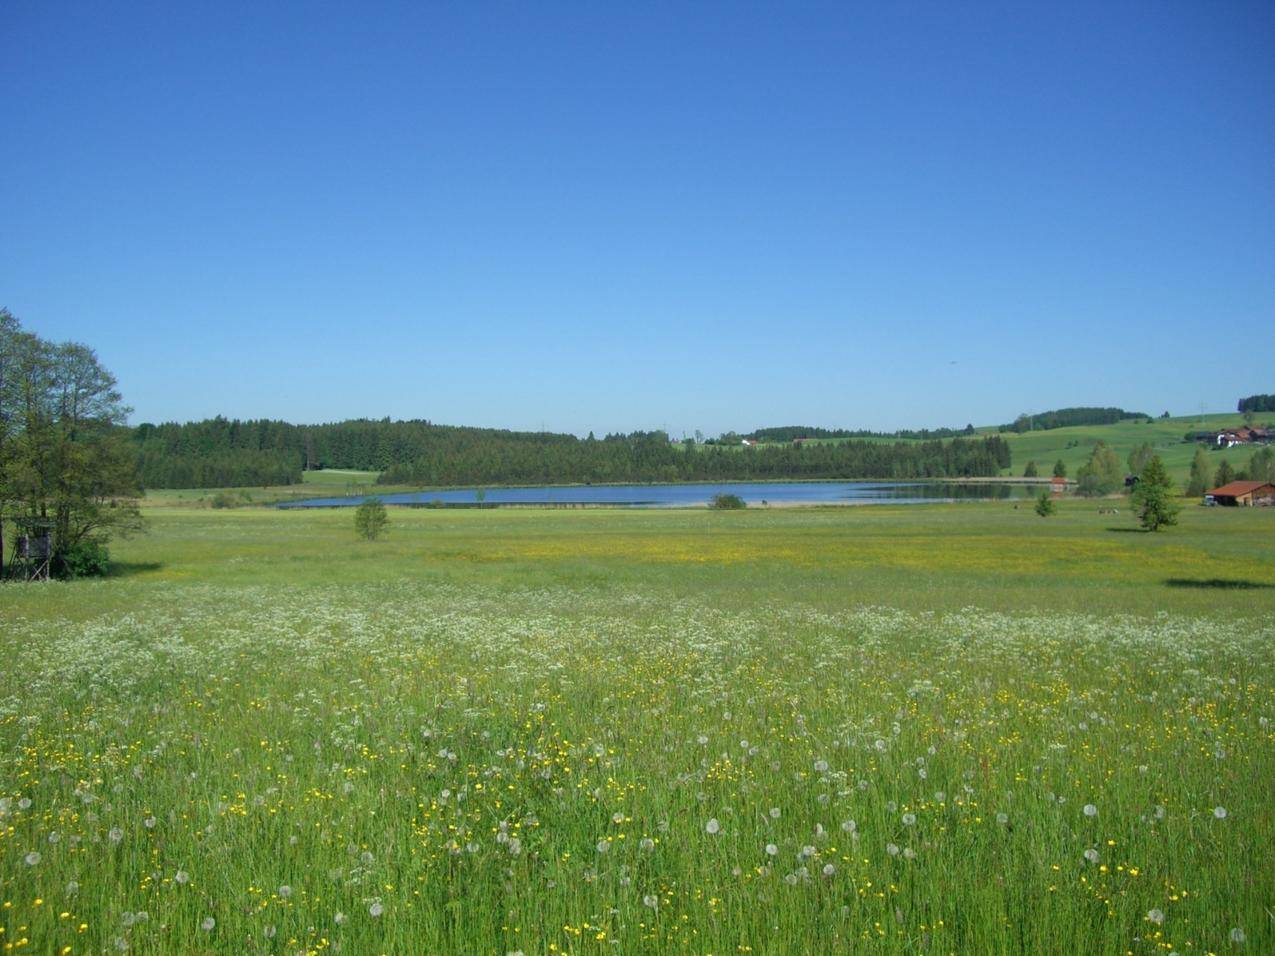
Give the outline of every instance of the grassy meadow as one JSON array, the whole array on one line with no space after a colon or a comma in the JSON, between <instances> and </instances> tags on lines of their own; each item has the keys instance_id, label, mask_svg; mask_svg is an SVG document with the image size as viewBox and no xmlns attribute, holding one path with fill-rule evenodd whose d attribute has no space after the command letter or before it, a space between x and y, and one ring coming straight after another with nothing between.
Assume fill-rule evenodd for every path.
<instances>
[{"instance_id":1,"label":"grassy meadow","mask_svg":"<svg viewBox=\"0 0 1275 956\"><path fill-rule=\"evenodd\" d=\"M0 587L0 942L5 952L268 953L1040 953L1269 952L1275 950L1275 681L1275 509L1184 509L1179 526L1157 535L1137 533L1126 503L1065 501L1049 520L1013 503L714 511L392 510L386 539L356 542L350 511L217 510L163 498L148 509L149 534L111 545L118 573L107 580Z\"/></svg>"},{"instance_id":2,"label":"grassy meadow","mask_svg":"<svg viewBox=\"0 0 1275 956\"><path fill-rule=\"evenodd\" d=\"M1050 475L1055 462L1062 459L1072 477L1088 459L1096 441L1103 440L1115 450L1123 461L1136 448L1145 442L1151 444L1180 490L1186 486L1192 461L1199 444L1182 440L1188 432L1238 427L1245 422L1240 414L1209 415L1165 419L1133 420L1109 425L1072 427L1005 435L1010 444L1013 465L1006 473L1021 475L1029 460L1035 460L1041 475ZM1213 471L1225 460L1235 469L1245 468L1256 448L1251 446L1237 446L1229 449L1209 448L1209 458ZM1258 414L1258 423L1273 416Z\"/></svg>"}]
</instances>

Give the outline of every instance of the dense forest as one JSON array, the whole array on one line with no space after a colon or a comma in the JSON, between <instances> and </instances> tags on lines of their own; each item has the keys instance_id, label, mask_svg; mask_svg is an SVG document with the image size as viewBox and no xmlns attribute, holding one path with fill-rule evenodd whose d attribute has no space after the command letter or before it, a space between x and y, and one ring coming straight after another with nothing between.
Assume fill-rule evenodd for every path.
<instances>
[{"instance_id":1,"label":"dense forest","mask_svg":"<svg viewBox=\"0 0 1275 956\"><path fill-rule=\"evenodd\" d=\"M1237 410L1242 413L1275 411L1275 394L1257 394L1240 399L1237 405Z\"/></svg>"},{"instance_id":2,"label":"dense forest","mask_svg":"<svg viewBox=\"0 0 1275 956\"><path fill-rule=\"evenodd\" d=\"M788 442L800 439L826 439L885 438L917 440L931 440L974 435L974 425L970 424L961 429L945 428L880 432L867 430L830 429L811 426L783 426L758 429L742 437L761 442Z\"/></svg>"},{"instance_id":3,"label":"dense forest","mask_svg":"<svg viewBox=\"0 0 1275 956\"><path fill-rule=\"evenodd\" d=\"M1133 412L1113 407L1070 407L1031 415L1027 414L1020 415L1014 422L1001 426L1001 430L1019 433L1038 430L1045 430L1066 427L1113 424L1124 420L1149 418L1147 414L1140 412Z\"/></svg>"},{"instance_id":4,"label":"dense forest","mask_svg":"<svg viewBox=\"0 0 1275 956\"><path fill-rule=\"evenodd\" d=\"M425 421L359 420L304 427L277 421L240 421L217 418L188 424L139 425L131 431L142 485L157 488L258 486L299 482L305 467L345 468L381 471L382 483L423 485L706 480L773 478L904 478L988 476L1011 464L1008 444L999 436L889 444L861 441L822 444L733 447L671 443L665 432L638 432L580 439L568 434L444 426Z\"/></svg>"}]
</instances>

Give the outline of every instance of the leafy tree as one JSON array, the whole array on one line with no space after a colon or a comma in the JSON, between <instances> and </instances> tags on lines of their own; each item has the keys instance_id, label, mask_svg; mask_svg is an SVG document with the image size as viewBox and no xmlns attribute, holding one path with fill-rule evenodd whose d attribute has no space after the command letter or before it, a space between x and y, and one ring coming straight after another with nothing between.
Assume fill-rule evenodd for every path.
<instances>
[{"instance_id":1,"label":"leafy tree","mask_svg":"<svg viewBox=\"0 0 1275 956\"><path fill-rule=\"evenodd\" d=\"M709 507L714 510L737 510L746 508L746 503L740 496L730 493L720 493L712 497Z\"/></svg>"},{"instance_id":2,"label":"leafy tree","mask_svg":"<svg viewBox=\"0 0 1275 956\"><path fill-rule=\"evenodd\" d=\"M1248 473L1250 480L1275 483L1275 448L1267 447L1257 450L1249 460Z\"/></svg>"},{"instance_id":3,"label":"leafy tree","mask_svg":"<svg viewBox=\"0 0 1275 956\"><path fill-rule=\"evenodd\" d=\"M1154 448L1148 443L1145 442L1130 452L1127 460L1130 474L1139 476L1144 468L1155 455Z\"/></svg>"},{"instance_id":4,"label":"leafy tree","mask_svg":"<svg viewBox=\"0 0 1275 956\"><path fill-rule=\"evenodd\" d=\"M362 538L369 541L376 540L384 531L388 522L388 517L385 505L379 498L368 497L356 508L354 521L356 533Z\"/></svg>"},{"instance_id":5,"label":"leafy tree","mask_svg":"<svg viewBox=\"0 0 1275 956\"><path fill-rule=\"evenodd\" d=\"M1259 394L1240 399L1237 405L1237 411L1241 413L1254 412L1264 412L1275 411L1275 394Z\"/></svg>"},{"instance_id":6,"label":"leafy tree","mask_svg":"<svg viewBox=\"0 0 1275 956\"><path fill-rule=\"evenodd\" d=\"M1036 464L1034 460L1030 460L1027 464L1024 470L1023 477L1030 478L1034 478L1038 476L1038 472Z\"/></svg>"},{"instance_id":7,"label":"leafy tree","mask_svg":"<svg viewBox=\"0 0 1275 956\"><path fill-rule=\"evenodd\" d=\"M1187 496L1196 497L1203 495L1208 489L1211 476L1211 468L1207 453L1203 448L1197 448L1190 470L1190 474L1186 492Z\"/></svg>"},{"instance_id":8,"label":"leafy tree","mask_svg":"<svg viewBox=\"0 0 1275 956\"><path fill-rule=\"evenodd\" d=\"M123 427L129 411L116 388L116 381L89 347L76 343L53 344L23 330L7 311L0 320L0 446L0 505L9 515L46 520L52 524L51 564L55 574L69 575L73 570L72 552L90 544L101 545L113 534L125 535L142 527L136 499L141 492L136 479L136 462Z\"/></svg>"},{"instance_id":9,"label":"leafy tree","mask_svg":"<svg viewBox=\"0 0 1275 956\"><path fill-rule=\"evenodd\" d=\"M1053 469L1053 476L1059 478L1065 478L1067 474L1067 469L1064 462L1060 457L1056 462Z\"/></svg>"},{"instance_id":10,"label":"leafy tree","mask_svg":"<svg viewBox=\"0 0 1275 956\"><path fill-rule=\"evenodd\" d=\"M1215 474L1213 487L1220 487L1235 480L1235 473L1233 468L1228 461L1223 460L1217 469Z\"/></svg>"},{"instance_id":11,"label":"leafy tree","mask_svg":"<svg viewBox=\"0 0 1275 956\"><path fill-rule=\"evenodd\" d=\"M1142 527L1149 531L1158 531L1161 527L1176 525L1179 507L1172 499L1172 482L1159 456L1155 454L1145 466L1132 493L1132 500Z\"/></svg>"},{"instance_id":12,"label":"leafy tree","mask_svg":"<svg viewBox=\"0 0 1275 956\"><path fill-rule=\"evenodd\" d=\"M1112 493L1123 487L1123 470L1118 456L1105 442L1099 441L1095 445L1088 460L1077 472L1078 492L1085 497L1096 497Z\"/></svg>"},{"instance_id":13,"label":"leafy tree","mask_svg":"<svg viewBox=\"0 0 1275 956\"><path fill-rule=\"evenodd\" d=\"M1034 509L1037 514L1042 517L1047 517L1053 515L1056 510L1056 506L1049 492L1043 492L1037 497Z\"/></svg>"}]
</instances>

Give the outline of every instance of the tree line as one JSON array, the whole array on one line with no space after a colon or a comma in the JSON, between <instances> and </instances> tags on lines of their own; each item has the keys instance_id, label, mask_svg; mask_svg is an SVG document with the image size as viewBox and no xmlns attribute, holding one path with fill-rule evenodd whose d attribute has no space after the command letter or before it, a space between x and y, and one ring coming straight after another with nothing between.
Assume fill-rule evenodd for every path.
<instances>
[{"instance_id":1,"label":"tree line","mask_svg":"<svg viewBox=\"0 0 1275 956\"><path fill-rule=\"evenodd\" d=\"M1009 464L1009 445L1000 437L890 444L852 441L829 445L773 445L748 448L672 443L664 431L641 431L580 439L574 435L437 425L428 421L357 420L309 426L269 420L241 421L219 418L185 424L139 425L132 433L141 483L148 487L227 487L298 483L306 466L380 471L382 483L430 485L497 483L501 484L636 482L770 478L890 478L993 476Z\"/></svg>"},{"instance_id":2,"label":"tree line","mask_svg":"<svg viewBox=\"0 0 1275 956\"><path fill-rule=\"evenodd\" d=\"M1236 410L1240 413L1270 412L1275 410L1275 394L1258 394L1239 399Z\"/></svg>"},{"instance_id":3,"label":"tree line","mask_svg":"<svg viewBox=\"0 0 1275 956\"><path fill-rule=\"evenodd\" d=\"M832 429L813 426L784 426L761 428L741 437L760 442L790 442L800 439L841 439L864 438L922 440L940 439L975 435L975 428L971 423L963 428L907 429L885 432L862 429Z\"/></svg>"},{"instance_id":4,"label":"tree line","mask_svg":"<svg viewBox=\"0 0 1275 956\"><path fill-rule=\"evenodd\" d=\"M1039 430L1047 430L1065 427L1113 424L1125 420L1150 418L1145 413L1128 411L1115 407L1069 407L1036 414L1022 414L1014 422L1000 426L1000 430L1018 433Z\"/></svg>"},{"instance_id":5,"label":"tree line","mask_svg":"<svg viewBox=\"0 0 1275 956\"><path fill-rule=\"evenodd\" d=\"M831 444L807 445L762 445L735 449L709 445L680 447L669 442L661 432L635 438L586 440L542 445L494 440L477 446L454 449L451 454L434 453L387 469L379 478L383 483L433 485L487 483L583 483L791 479L907 479L993 476L1010 464L1009 444L999 437L890 444L852 440Z\"/></svg>"}]
</instances>

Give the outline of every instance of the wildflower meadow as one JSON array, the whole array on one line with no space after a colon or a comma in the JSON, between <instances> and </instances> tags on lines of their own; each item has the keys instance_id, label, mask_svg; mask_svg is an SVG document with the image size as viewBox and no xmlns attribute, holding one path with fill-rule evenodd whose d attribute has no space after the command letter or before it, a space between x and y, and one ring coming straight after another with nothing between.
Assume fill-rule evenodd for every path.
<instances>
[{"instance_id":1,"label":"wildflower meadow","mask_svg":"<svg viewBox=\"0 0 1275 956\"><path fill-rule=\"evenodd\" d=\"M356 541L347 513L154 511L149 535L116 546L119 574L101 581L0 587L0 945L6 953L894 953L1269 952L1275 949L1275 683L1275 515L1185 513L1178 537L1112 532L1109 519L1069 504L1047 521L1004 504L778 512L554 513L392 511L384 541Z\"/></svg>"}]
</instances>

